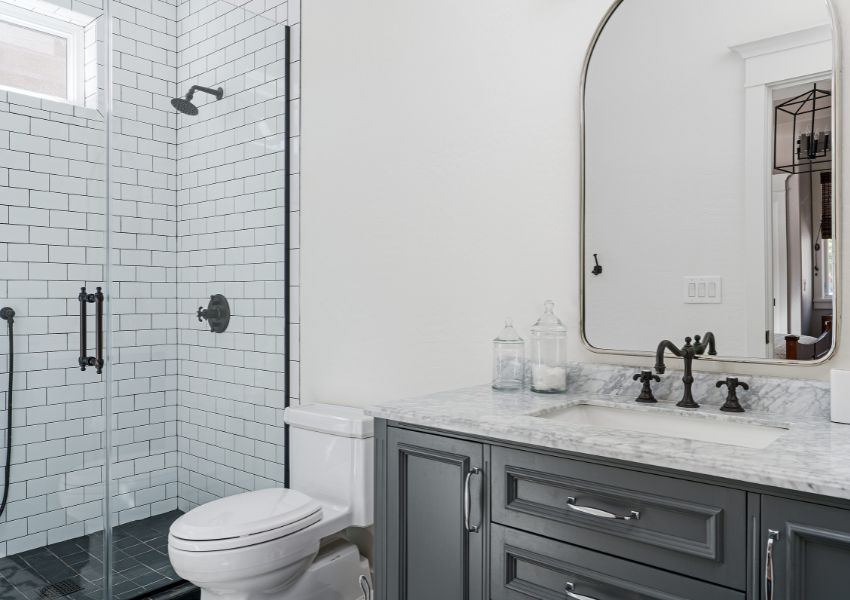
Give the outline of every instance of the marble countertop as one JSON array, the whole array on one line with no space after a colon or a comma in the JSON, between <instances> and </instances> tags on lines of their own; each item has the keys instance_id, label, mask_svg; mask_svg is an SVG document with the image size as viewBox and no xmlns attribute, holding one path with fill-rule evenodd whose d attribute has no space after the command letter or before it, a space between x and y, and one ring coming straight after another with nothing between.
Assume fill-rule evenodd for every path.
<instances>
[{"instance_id":1,"label":"marble countertop","mask_svg":"<svg viewBox=\"0 0 850 600\"><path fill-rule=\"evenodd\" d=\"M839 498L850 499L850 425L833 424L821 413L800 414L792 411L768 411L750 410L743 414L721 413L716 405L705 405L695 410L677 409L673 400L659 400L658 404L644 405L633 402L635 395L590 393L575 391L560 395L542 395L529 392L497 392L486 385L403 400L369 408L366 413L374 417L453 432L631 462ZM556 421L538 417L577 404L620 407L630 410L649 412L685 413L692 418L767 425L787 429L778 439L762 449L576 424L563 420Z\"/></svg>"}]
</instances>

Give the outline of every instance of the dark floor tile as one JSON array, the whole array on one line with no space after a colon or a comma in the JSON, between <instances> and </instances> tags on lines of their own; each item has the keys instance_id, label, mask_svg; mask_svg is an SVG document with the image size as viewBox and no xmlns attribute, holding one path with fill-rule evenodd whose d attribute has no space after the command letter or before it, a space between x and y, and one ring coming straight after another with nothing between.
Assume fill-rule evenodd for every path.
<instances>
[{"instance_id":1,"label":"dark floor tile","mask_svg":"<svg viewBox=\"0 0 850 600\"><path fill-rule=\"evenodd\" d=\"M163 560L168 561L167 556L160 552L148 546L148 549L138 553L135 557L138 561L144 564L149 565L161 563Z\"/></svg>"},{"instance_id":2,"label":"dark floor tile","mask_svg":"<svg viewBox=\"0 0 850 600\"><path fill-rule=\"evenodd\" d=\"M123 576L132 581L137 579L152 572L152 569L145 565L140 563L130 568L120 572Z\"/></svg>"},{"instance_id":3,"label":"dark floor tile","mask_svg":"<svg viewBox=\"0 0 850 600\"><path fill-rule=\"evenodd\" d=\"M91 589L85 589L81 591L73 593L67 597L71 600L102 600L103 594L102 588L93 588Z\"/></svg>"},{"instance_id":4,"label":"dark floor tile","mask_svg":"<svg viewBox=\"0 0 850 600\"><path fill-rule=\"evenodd\" d=\"M113 585L112 594L114 599L129 598L142 594L144 590L133 582L128 581Z\"/></svg>"},{"instance_id":5,"label":"dark floor tile","mask_svg":"<svg viewBox=\"0 0 850 600\"><path fill-rule=\"evenodd\" d=\"M133 580L138 586L146 590L153 590L172 583L174 580L162 576L161 574L150 570L148 574L139 576Z\"/></svg>"},{"instance_id":6,"label":"dark floor tile","mask_svg":"<svg viewBox=\"0 0 850 600\"><path fill-rule=\"evenodd\" d=\"M93 564L102 568L102 563L100 558L84 552L80 552L75 554L59 557L62 562L70 567L78 569L84 566Z\"/></svg>"},{"instance_id":7,"label":"dark floor tile","mask_svg":"<svg viewBox=\"0 0 850 600\"><path fill-rule=\"evenodd\" d=\"M79 553L81 549L75 540L68 540L46 546L46 549L54 555L61 557L77 553Z\"/></svg>"},{"instance_id":8,"label":"dark floor tile","mask_svg":"<svg viewBox=\"0 0 850 600\"><path fill-rule=\"evenodd\" d=\"M65 581L79 584L83 589L70 593L61 600L103 600L103 532L97 532L86 536L52 544L0 559L0 600L41 600L39 593L45 586ZM182 513L178 511L171 512L118 526L113 529L113 558L112 593L114 600L127 600L150 597L158 589L172 585L179 580L170 565L167 555L168 528Z\"/></svg>"}]
</instances>

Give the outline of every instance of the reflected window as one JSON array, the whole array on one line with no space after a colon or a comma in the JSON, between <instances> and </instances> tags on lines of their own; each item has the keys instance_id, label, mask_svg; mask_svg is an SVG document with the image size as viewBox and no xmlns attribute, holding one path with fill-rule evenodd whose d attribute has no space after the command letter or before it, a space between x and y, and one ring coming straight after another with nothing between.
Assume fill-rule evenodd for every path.
<instances>
[{"instance_id":1,"label":"reflected window","mask_svg":"<svg viewBox=\"0 0 850 600\"><path fill-rule=\"evenodd\" d=\"M832 239L826 239L821 242L818 254L818 271L823 274L819 300L832 300L834 296L834 244Z\"/></svg>"}]
</instances>

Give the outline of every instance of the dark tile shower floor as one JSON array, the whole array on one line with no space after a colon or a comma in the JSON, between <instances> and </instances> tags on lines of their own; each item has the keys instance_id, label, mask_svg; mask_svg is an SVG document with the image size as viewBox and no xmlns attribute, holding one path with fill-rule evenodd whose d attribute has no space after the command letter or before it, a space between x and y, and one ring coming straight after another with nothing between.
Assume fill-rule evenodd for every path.
<instances>
[{"instance_id":1,"label":"dark tile shower floor","mask_svg":"<svg viewBox=\"0 0 850 600\"><path fill-rule=\"evenodd\" d=\"M103 532L93 534L50 545L0 559L0 600L101 600L103 596ZM113 531L113 600L124 600L146 596L151 592L176 583L179 579L172 569L167 554L167 538L169 525L182 514L179 510L117 526Z\"/></svg>"}]
</instances>

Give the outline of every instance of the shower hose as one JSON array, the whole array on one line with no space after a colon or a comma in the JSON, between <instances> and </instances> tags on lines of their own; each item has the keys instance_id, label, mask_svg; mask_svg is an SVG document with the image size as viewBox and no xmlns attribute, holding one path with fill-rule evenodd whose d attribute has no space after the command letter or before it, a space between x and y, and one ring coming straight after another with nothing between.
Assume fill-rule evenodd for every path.
<instances>
[{"instance_id":1,"label":"shower hose","mask_svg":"<svg viewBox=\"0 0 850 600\"><path fill-rule=\"evenodd\" d=\"M11 469L12 437L12 410L14 363L14 350L13 327L15 311L9 307L0 308L0 319L7 321L9 346L8 369L7 412L6 445L6 454L4 472L4 484L2 500L0 504L0 515L4 514L6 507L9 493Z\"/></svg>"}]
</instances>

